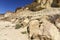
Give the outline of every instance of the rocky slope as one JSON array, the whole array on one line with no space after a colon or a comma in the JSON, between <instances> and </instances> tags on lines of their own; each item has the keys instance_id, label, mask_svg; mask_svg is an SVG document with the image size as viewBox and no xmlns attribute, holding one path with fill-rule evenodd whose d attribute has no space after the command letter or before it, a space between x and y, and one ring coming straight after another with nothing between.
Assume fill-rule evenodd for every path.
<instances>
[{"instance_id":1,"label":"rocky slope","mask_svg":"<svg viewBox=\"0 0 60 40\"><path fill-rule=\"evenodd\" d=\"M18 12L13 12L15 13L9 12L8 12L0 17L0 40L60 40L59 36L60 38L60 8L51 8L49 9L44 9L40 11L35 12L27 10L28 9L21 10L19 11L18 9Z\"/></svg>"}]
</instances>

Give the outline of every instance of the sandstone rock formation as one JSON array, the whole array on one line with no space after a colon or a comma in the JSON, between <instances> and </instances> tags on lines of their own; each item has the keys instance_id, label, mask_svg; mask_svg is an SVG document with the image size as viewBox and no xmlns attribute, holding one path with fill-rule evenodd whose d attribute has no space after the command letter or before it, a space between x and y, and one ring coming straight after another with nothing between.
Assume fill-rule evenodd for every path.
<instances>
[{"instance_id":1,"label":"sandstone rock formation","mask_svg":"<svg viewBox=\"0 0 60 40\"><path fill-rule=\"evenodd\" d=\"M23 6L23 9L27 8L28 10L35 11L39 11L46 8L48 9L52 7L60 7L60 0L34 0L34 2L29 5L28 5L24 8Z\"/></svg>"},{"instance_id":2,"label":"sandstone rock formation","mask_svg":"<svg viewBox=\"0 0 60 40\"><path fill-rule=\"evenodd\" d=\"M0 40L60 40L60 8L52 8L52 7L51 8L46 8L47 7L47 5L50 5L48 7L51 6L52 0L51 1L50 0L47 1L47 0L44 1L44 0L36 0L31 4L26 6L27 7L17 8L15 12L6 12L6 14L3 15L0 15ZM45 6L44 9L43 8L41 8L41 5ZM60 1L58 0L59 2L58 3L60 3ZM40 9L43 9L43 10L40 10ZM45 5L43 5L44 3ZM50 1L50 4L49 4ZM41 4L40 3L41 2ZM44 2L42 3L42 2ZM56 1L57 1L57 0ZM46 4L45 3L46 3Z\"/></svg>"},{"instance_id":3,"label":"sandstone rock formation","mask_svg":"<svg viewBox=\"0 0 60 40\"><path fill-rule=\"evenodd\" d=\"M60 15L60 8L43 9L45 10L37 11L37 12L34 12L26 9L26 10L25 9L23 11L20 11L20 12L14 12L14 13L9 12L8 13L3 15L3 18L0 18L0 34L2 35L0 36L0 40L4 40L7 39L7 40L24 40L25 38L26 40L60 40L59 36L60 37L59 16L58 15ZM6 32L6 35L4 35L4 32ZM14 33L10 33L14 31ZM12 35L12 39L10 35ZM9 32L6 32L6 31L9 31ZM21 39L21 36L23 39ZM20 34L20 35L17 34ZM6 36L6 39L5 36ZM10 31L10 30L12 30ZM17 32L15 33L15 32ZM24 36L24 35L26 35ZM19 11L19 10L18 10ZM8 15L9 15L9 16ZM24 31L24 32L23 31ZM21 34L22 33L22 34ZM20 36L20 37L19 36ZM2 38L3 37L3 38ZM10 38L9 37L10 37ZM18 38L17 37L18 37Z\"/></svg>"},{"instance_id":4,"label":"sandstone rock formation","mask_svg":"<svg viewBox=\"0 0 60 40\"><path fill-rule=\"evenodd\" d=\"M53 0L52 7L60 7L60 0Z\"/></svg>"}]
</instances>

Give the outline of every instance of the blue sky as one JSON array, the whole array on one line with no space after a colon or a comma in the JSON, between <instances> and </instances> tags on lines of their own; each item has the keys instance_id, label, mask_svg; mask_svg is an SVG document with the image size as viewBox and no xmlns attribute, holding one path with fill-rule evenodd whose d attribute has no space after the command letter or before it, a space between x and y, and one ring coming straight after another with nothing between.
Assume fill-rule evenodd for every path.
<instances>
[{"instance_id":1,"label":"blue sky","mask_svg":"<svg viewBox=\"0 0 60 40\"><path fill-rule=\"evenodd\" d=\"M14 12L17 7L21 7L26 5L32 3L32 0L0 0L0 14L2 14L6 12L6 11L10 11Z\"/></svg>"}]
</instances>

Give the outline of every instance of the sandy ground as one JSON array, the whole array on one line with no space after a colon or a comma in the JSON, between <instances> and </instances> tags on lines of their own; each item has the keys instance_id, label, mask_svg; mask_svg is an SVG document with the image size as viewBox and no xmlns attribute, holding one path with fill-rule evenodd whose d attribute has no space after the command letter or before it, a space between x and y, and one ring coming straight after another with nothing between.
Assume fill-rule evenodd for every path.
<instances>
[{"instance_id":1,"label":"sandy ground","mask_svg":"<svg viewBox=\"0 0 60 40\"><path fill-rule=\"evenodd\" d=\"M26 28L14 29L14 25L16 25L9 22L5 21L7 22L3 21L0 21L0 40L28 40L28 38L27 34L23 34L20 32L25 31L26 31ZM8 26L10 27L7 27Z\"/></svg>"}]
</instances>

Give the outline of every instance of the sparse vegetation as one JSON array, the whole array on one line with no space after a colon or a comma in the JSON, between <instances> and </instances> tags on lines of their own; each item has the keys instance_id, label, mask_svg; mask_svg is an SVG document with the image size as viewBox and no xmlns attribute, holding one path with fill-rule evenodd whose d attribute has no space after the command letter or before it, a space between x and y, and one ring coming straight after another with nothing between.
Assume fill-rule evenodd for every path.
<instances>
[{"instance_id":1,"label":"sparse vegetation","mask_svg":"<svg viewBox=\"0 0 60 40\"><path fill-rule=\"evenodd\" d=\"M15 29L17 29L21 28L21 25L20 24L16 24Z\"/></svg>"},{"instance_id":2,"label":"sparse vegetation","mask_svg":"<svg viewBox=\"0 0 60 40\"><path fill-rule=\"evenodd\" d=\"M25 31L20 33L25 34L28 32Z\"/></svg>"}]
</instances>

